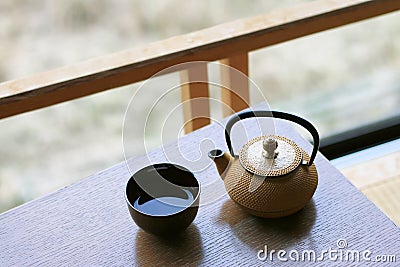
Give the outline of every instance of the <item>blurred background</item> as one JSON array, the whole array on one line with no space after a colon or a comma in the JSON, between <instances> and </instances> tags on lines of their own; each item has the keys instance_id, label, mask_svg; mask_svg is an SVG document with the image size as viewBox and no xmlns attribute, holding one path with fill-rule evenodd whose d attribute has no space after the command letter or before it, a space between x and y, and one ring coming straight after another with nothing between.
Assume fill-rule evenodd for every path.
<instances>
[{"instance_id":1,"label":"blurred background","mask_svg":"<svg viewBox=\"0 0 400 267\"><path fill-rule=\"evenodd\" d=\"M323 137L362 125L377 121L400 113L400 21L398 12L299 39L250 53L250 77L262 91L272 108L298 114L312 121L317 127ZM12 0L1 0L0 5L0 82L19 78L35 73L80 62L84 60L155 41L201 29L221 23L268 12L306 1L228 0L213 1L153 0L144 1L134 0L60 0L56 1ZM130 98L141 87L139 83L39 110L0 120L0 212L53 191L123 161L122 136L123 117ZM159 85L139 96L144 98L136 108L146 110L164 91L161 80ZM159 140L160 128L150 126L144 136L154 146L162 145ZM171 106L180 104L179 91L175 97L165 99L161 105ZM165 131L182 126L183 118L172 119ZM138 131L136 135L129 138L143 144L143 132ZM251 92L251 104L256 104L264 99ZM158 126L160 116L155 113L150 124ZM137 146L132 156L145 154L141 146Z\"/></svg>"}]
</instances>

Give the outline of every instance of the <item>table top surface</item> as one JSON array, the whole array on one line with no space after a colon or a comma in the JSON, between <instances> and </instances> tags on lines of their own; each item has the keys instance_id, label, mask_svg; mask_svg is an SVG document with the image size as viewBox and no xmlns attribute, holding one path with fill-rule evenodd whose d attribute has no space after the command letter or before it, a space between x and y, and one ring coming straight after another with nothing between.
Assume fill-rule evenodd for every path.
<instances>
[{"instance_id":1,"label":"table top surface","mask_svg":"<svg viewBox=\"0 0 400 267\"><path fill-rule=\"evenodd\" d=\"M351 255L346 258L346 251L357 251L361 260L350 264L363 266L374 263L362 258L362 253L368 250L372 253L365 256L371 260L382 259L381 255L394 255L400 262L400 230L371 202L319 153L315 161L319 177L319 185L310 203L301 211L288 217L277 219L260 219L247 214L230 200L214 165L205 153L215 146L226 150L223 127L219 124L212 124L180 138L177 142L152 151L145 156L128 160L91 176L46 196L25 204L0 215L0 266L46 265L51 266L88 266L189 265L256 266L270 264L271 257L260 261L266 246L269 257L272 250L283 250L287 252L279 259L276 253L272 255L273 264L326 265L346 265L346 259L351 260ZM172 239L162 239L147 233L138 228L130 217L124 195L125 185L131 174L147 165L166 161L177 163L194 171L201 184L201 205L196 218L186 231ZM251 118L234 129L236 149L244 144L245 140L263 134ZM290 138L307 151L311 151L311 145L304 139L286 122L274 120L277 134ZM316 253L315 259L301 261L302 253L306 258L310 250ZM240 134L240 130L246 129L247 137ZM336 250L329 259L328 250ZM299 255L299 261L295 260L297 251ZM272 119L265 119L269 124Z\"/></svg>"}]
</instances>

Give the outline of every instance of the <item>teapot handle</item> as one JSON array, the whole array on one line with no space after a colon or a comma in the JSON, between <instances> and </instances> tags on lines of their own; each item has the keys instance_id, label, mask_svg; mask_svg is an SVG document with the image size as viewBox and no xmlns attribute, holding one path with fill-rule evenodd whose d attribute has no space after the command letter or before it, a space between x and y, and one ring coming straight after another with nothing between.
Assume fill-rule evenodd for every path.
<instances>
[{"instance_id":1,"label":"teapot handle","mask_svg":"<svg viewBox=\"0 0 400 267\"><path fill-rule=\"evenodd\" d=\"M311 154L310 159L308 166L312 165L317 153L319 146L319 135L315 127L308 121L298 116L282 112L276 111L246 111L248 112L243 112L235 115L229 120L225 128L225 140L231 155L234 157L234 152L232 146L230 135L233 125L237 122L248 118L257 117L270 117L282 119L291 121L296 123L302 126L309 131L313 138L314 146Z\"/></svg>"}]
</instances>

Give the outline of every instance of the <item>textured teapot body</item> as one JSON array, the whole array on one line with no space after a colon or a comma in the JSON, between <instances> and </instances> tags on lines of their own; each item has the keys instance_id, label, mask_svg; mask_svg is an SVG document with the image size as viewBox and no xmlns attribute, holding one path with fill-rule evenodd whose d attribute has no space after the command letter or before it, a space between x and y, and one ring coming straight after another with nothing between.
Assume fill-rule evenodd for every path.
<instances>
[{"instance_id":1,"label":"textured teapot body","mask_svg":"<svg viewBox=\"0 0 400 267\"><path fill-rule=\"evenodd\" d=\"M318 176L314 163L310 166L303 164L300 165L292 171L285 175L270 177L256 175L246 170L242 165L238 157L232 158L229 167L222 176L228 194L233 201L250 214L261 217L270 218L275 218L290 215L302 209L309 201L312 197L317 187L318 181ZM305 160L309 160L309 156L304 152L304 156Z\"/></svg>"},{"instance_id":2,"label":"textured teapot body","mask_svg":"<svg viewBox=\"0 0 400 267\"><path fill-rule=\"evenodd\" d=\"M319 145L319 134L310 122L294 115L275 111L251 111L238 114L228 121L225 131L225 138L230 154L218 149L213 150L209 152L209 157L213 159L220 175L223 180L228 194L233 201L249 213L256 216L268 218L275 218L290 215L302 209L312 197L317 187L318 181L318 176L314 161ZM246 143L240 150L238 156L234 153L231 142L230 133L233 125L240 120L252 117L272 117L289 120L298 123L308 130L313 137L314 145L311 157L301 148L291 140L282 136L271 135L256 137Z\"/></svg>"}]
</instances>

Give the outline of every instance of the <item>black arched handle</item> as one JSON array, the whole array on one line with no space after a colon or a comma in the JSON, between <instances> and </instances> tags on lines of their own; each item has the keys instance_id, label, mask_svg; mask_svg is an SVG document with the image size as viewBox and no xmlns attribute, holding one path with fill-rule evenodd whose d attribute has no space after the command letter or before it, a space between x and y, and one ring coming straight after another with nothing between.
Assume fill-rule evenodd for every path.
<instances>
[{"instance_id":1,"label":"black arched handle","mask_svg":"<svg viewBox=\"0 0 400 267\"><path fill-rule=\"evenodd\" d=\"M248 112L243 112L235 115L229 120L225 128L225 140L231 155L234 156L234 152L233 150L230 136L231 130L234 124L241 120L254 117L269 117L282 119L291 121L296 123L302 126L309 131L313 138L314 146L310 158L310 163L309 161L308 166L312 165L317 153L319 146L319 135L315 127L311 123L304 119L295 115L277 111L246 111Z\"/></svg>"}]
</instances>

